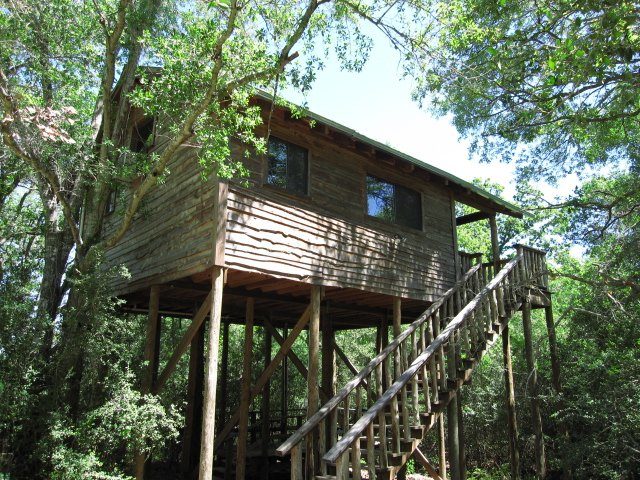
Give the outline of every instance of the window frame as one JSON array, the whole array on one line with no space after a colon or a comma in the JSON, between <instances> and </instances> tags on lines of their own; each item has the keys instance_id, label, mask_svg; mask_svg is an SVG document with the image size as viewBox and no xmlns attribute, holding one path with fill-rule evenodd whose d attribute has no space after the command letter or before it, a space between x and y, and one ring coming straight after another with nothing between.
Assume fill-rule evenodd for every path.
<instances>
[{"instance_id":1,"label":"window frame","mask_svg":"<svg viewBox=\"0 0 640 480\"><path fill-rule=\"evenodd\" d=\"M387 225L392 225L396 227L407 229L414 232L424 232L424 199L423 192L417 189L409 187L399 182L389 180L379 175L365 171L364 178L364 209L365 217L371 220ZM368 180L370 177L376 180L392 186L394 189L394 203L393 220L388 220L384 218L369 214L369 205ZM419 220L419 226L413 226L402 223L398 223L397 218L397 212L395 202L396 195L395 187L400 187L416 194L417 194L418 204L420 209Z\"/></svg>"},{"instance_id":2,"label":"window frame","mask_svg":"<svg viewBox=\"0 0 640 480\"><path fill-rule=\"evenodd\" d=\"M262 186L273 190L281 194L293 197L306 199L310 198L311 186L311 161L312 155L310 149L305 146L299 144L285 139L276 135L270 135L267 139L267 152L264 156L262 182ZM306 154L305 158L306 162L306 177L304 182L305 192L301 192L290 190L268 182L270 162L269 147L269 142L273 139L288 145L304 150ZM287 156L287 163L289 160L289 156Z\"/></svg>"}]
</instances>

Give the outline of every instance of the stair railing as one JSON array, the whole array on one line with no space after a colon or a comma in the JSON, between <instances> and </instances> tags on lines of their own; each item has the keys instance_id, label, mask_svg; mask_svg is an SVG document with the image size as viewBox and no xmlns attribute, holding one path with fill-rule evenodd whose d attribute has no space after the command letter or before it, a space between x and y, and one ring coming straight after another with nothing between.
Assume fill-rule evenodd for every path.
<instances>
[{"instance_id":1,"label":"stair railing","mask_svg":"<svg viewBox=\"0 0 640 480\"><path fill-rule=\"evenodd\" d=\"M518 288L531 274L526 271L525 256L520 249L518 255L507 263L471 300L463 302L464 306L435 338L430 338L431 329L419 331L415 328L412 333L419 333L419 343L425 347L412 361L410 365L361 417L323 457L323 461L330 465L335 465L337 479L361 479L361 438L367 444L366 467L369 479L375 479L378 470L389 471L389 458L400 457L403 463L417 446L424 433L434 422L436 413L441 411L463 381L468 363L478 359L487 347L487 334L508 317L518 306ZM389 448L384 437L386 413L390 411L392 419L397 416L394 407L402 397L402 408L406 405L404 392L411 386L417 384L422 387L422 398L418 401L418 392L414 390L413 406L418 408L411 417L401 416L402 446L392 441ZM474 268L473 273L466 281L481 281L478 277L479 270ZM421 318L426 320L425 315L433 315L436 320L436 310L426 311ZM459 289L452 289L450 299ZM378 439L374 436L377 427ZM419 434L412 436L418 430Z\"/></svg>"},{"instance_id":2,"label":"stair railing","mask_svg":"<svg viewBox=\"0 0 640 480\"><path fill-rule=\"evenodd\" d=\"M350 428L354 420L362 416L363 411L369 411L376 400L381 398L386 389L420 354L440 333L448 321L447 317L452 318L463 299L473 296L484 285L482 263L474 266L450 289L423 312L416 320L400 333L331 399L325 404L276 450L276 454L282 457L291 454L291 480L297 480L327 474L327 464L323 457L328 450L335 445L338 435L344 435ZM390 407L389 418L381 410L377 415L380 444L383 453L380 457L383 466L387 467L387 443L395 450L399 448L401 443L409 438L409 430L402 429L400 425L416 421L419 408L416 403L409 405L407 401L409 388L414 394L420 388L427 392L427 410L433 402L438 402L437 378L445 379L444 351L440 348L435 356L440 361L431 364L433 385L419 386L417 382L407 382L398 389L399 396L389 399ZM354 461L360 462L360 448L354 450ZM390 426L390 439L386 438Z\"/></svg>"}]
</instances>

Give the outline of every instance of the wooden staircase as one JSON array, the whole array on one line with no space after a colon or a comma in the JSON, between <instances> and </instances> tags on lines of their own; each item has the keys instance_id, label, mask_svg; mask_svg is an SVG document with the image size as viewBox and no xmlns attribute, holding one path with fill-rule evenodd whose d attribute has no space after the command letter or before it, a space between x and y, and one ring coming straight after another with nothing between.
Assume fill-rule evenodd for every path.
<instances>
[{"instance_id":1,"label":"wooden staircase","mask_svg":"<svg viewBox=\"0 0 640 480\"><path fill-rule=\"evenodd\" d=\"M456 285L435 302L407 328L401 330L399 311L394 317L395 338L331 399L276 450L277 456L291 456L291 480L313 479L393 479L419 446L421 441L462 385L470 380L473 371L489 348L495 343L531 288L546 289L546 260L543 252L518 245L518 255L503 265L496 274L491 264L478 264L470 268Z\"/></svg>"}]
</instances>

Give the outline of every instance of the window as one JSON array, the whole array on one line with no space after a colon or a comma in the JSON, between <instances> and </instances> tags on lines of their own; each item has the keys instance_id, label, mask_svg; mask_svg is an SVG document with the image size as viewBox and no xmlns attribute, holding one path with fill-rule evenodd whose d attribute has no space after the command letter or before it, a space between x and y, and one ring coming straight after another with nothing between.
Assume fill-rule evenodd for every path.
<instances>
[{"instance_id":1,"label":"window","mask_svg":"<svg viewBox=\"0 0 640 480\"><path fill-rule=\"evenodd\" d=\"M106 209L106 214L110 214L114 212L116 208L117 192L115 188L110 190L107 200Z\"/></svg>"},{"instance_id":2,"label":"window","mask_svg":"<svg viewBox=\"0 0 640 480\"><path fill-rule=\"evenodd\" d=\"M284 190L290 193L298 195L307 195L308 191L308 153L306 149L274 137L270 137L268 144L268 171L265 183Z\"/></svg>"},{"instance_id":3,"label":"window","mask_svg":"<svg viewBox=\"0 0 640 480\"><path fill-rule=\"evenodd\" d=\"M400 225L420 230L422 229L422 214L421 197L420 193L411 189L385 181L371 175L367 175L367 211L368 215L388 221Z\"/></svg>"},{"instance_id":4,"label":"window","mask_svg":"<svg viewBox=\"0 0 640 480\"><path fill-rule=\"evenodd\" d=\"M144 119L144 120L135 125L134 125L132 133L130 151L137 153L146 153L150 150L154 143L154 117Z\"/></svg>"}]
</instances>

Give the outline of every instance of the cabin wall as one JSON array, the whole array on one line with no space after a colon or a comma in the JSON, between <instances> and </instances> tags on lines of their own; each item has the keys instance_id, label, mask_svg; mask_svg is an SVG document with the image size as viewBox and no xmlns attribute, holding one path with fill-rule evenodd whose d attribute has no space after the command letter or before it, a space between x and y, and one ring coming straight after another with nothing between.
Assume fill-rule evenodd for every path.
<instances>
[{"instance_id":1,"label":"cabin wall","mask_svg":"<svg viewBox=\"0 0 640 480\"><path fill-rule=\"evenodd\" d=\"M124 293L156 283L161 283L204 271L213 265L213 250L214 242L212 218L214 214L216 191L214 177L206 181L202 181L195 148L182 148L168 166L170 172L165 183L154 187L145 198L140 209L125 236L117 245L105 252L107 266L125 265L129 273L130 278L119 278L112 284L116 293ZM116 211L107 216L102 235L107 236L113 232L121 220L122 211L129 199L129 192L120 192L116 204Z\"/></svg>"},{"instance_id":2,"label":"cabin wall","mask_svg":"<svg viewBox=\"0 0 640 480\"><path fill-rule=\"evenodd\" d=\"M452 285L455 279L454 256L454 225L451 194L445 186L420 179L415 175L341 146L318 129L273 118L270 126L272 134L309 149L309 195L305 197L290 195L262 183L267 161L255 155L244 161L252 174L243 182L230 182L228 194L225 257L225 265L239 270L254 271L308 283L354 288L422 300L432 300ZM213 264L213 228L212 219L216 194L213 180L202 182L194 149L183 149L169 167L171 173L164 184L154 188L145 201L145 206L121 243L106 253L109 264L125 263L131 274L131 280L116 285L116 290L129 291L151 283L175 279L206 270ZM366 215L366 173L421 191L423 206L423 231L390 224ZM235 158L243 158L244 147L234 143L232 150ZM114 214L105 225L105 234L113 229L118 214Z\"/></svg>"}]
</instances>

